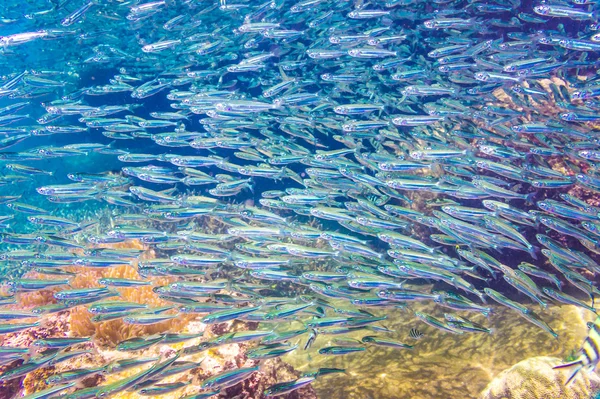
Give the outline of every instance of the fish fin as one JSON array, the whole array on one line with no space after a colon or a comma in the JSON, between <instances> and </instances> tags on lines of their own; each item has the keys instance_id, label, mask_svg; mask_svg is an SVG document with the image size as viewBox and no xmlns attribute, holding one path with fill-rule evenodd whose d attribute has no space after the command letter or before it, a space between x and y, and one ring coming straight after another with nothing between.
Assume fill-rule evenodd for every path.
<instances>
[{"instance_id":1,"label":"fish fin","mask_svg":"<svg viewBox=\"0 0 600 399\"><path fill-rule=\"evenodd\" d=\"M567 385L574 379L577 374L583 367L583 361L581 360L577 360L572 362L563 364L556 366L553 367L553 369L558 369L575 367L573 371L565 383L565 385Z\"/></svg>"}]
</instances>

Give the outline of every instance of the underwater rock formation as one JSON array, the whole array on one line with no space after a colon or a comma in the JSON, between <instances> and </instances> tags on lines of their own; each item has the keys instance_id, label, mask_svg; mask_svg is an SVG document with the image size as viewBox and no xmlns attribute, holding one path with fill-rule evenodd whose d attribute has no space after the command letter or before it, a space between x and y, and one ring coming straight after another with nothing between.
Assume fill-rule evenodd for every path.
<instances>
[{"instance_id":1,"label":"underwater rock formation","mask_svg":"<svg viewBox=\"0 0 600 399\"><path fill-rule=\"evenodd\" d=\"M568 371L555 370L551 367L564 363L560 359L553 357L539 356L522 361L502 372L491 382L481 395L480 399L589 399L600 387L600 377L594 372L582 372L569 384L565 386Z\"/></svg>"}]
</instances>

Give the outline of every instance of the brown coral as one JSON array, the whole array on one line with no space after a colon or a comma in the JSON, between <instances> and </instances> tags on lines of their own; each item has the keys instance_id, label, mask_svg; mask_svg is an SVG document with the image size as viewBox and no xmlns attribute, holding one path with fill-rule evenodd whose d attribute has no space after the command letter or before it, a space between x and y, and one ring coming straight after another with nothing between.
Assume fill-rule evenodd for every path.
<instances>
[{"instance_id":1,"label":"brown coral","mask_svg":"<svg viewBox=\"0 0 600 399\"><path fill-rule=\"evenodd\" d=\"M23 378L16 378L11 380L5 381L0 383L0 399L10 399L15 397L17 393L21 390L21 386ZM0 367L0 372L5 372L22 363L20 360L19 362L15 362L10 365Z\"/></svg>"}]
</instances>

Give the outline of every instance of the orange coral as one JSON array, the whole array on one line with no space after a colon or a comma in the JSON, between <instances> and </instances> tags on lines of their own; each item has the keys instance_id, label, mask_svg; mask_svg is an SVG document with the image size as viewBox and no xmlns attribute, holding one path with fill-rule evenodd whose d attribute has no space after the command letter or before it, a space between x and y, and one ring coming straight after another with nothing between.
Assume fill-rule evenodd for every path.
<instances>
[{"instance_id":1,"label":"orange coral","mask_svg":"<svg viewBox=\"0 0 600 399\"><path fill-rule=\"evenodd\" d=\"M175 331L180 330L195 317L186 316L167 321L146 326L130 325L124 323L121 319L97 323L91 321L93 315L88 312L86 307L79 307L71 311L71 331L74 336L94 336L97 343L102 345L113 346L122 341L130 338L161 333L172 329ZM73 288L87 288L100 286L98 281L101 277L135 279L139 278L137 271L137 264L135 260L132 265L124 265L103 269L86 269L78 271L71 284ZM163 300L151 289L155 286L164 285L174 282L174 278L148 278L153 282L152 286L125 288L117 288L122 301L135 302L148 305L150 307L157 307L169 305L169 303ZM149 250L137 240L114 244L102 244L102 248L139 249L147 250L142 254L141 259L154 259L154 252Z\"/></svg>"},{"instance_id":2,"label":"orange coral","mask_svg":"<svg viewBox=\"0 0 600 399\"><path fill-rule=\"evenodd\" d=\"M56 303L55 297L54 299L53 294L61 289L44 289L46 290L35 291L20 293L17 297L19 305L24 308L31 308Z\"/></svg>"},{"instance_id":3,"label":"orange coral","mask_svg":"<svg viewBox=\"0 0 600 399\"><path fill-rule=\"evenodd\" d=\"M53 298L54 293L66 288L66 286L60 286L58 287L52 287L45 289L36 291L22 292L17 295L17 302L20 307L30 308L56 303L54 296ZM29 271L22 278L35 279L49 279L47 275L43 275L34 271Z\"/></svg>"}]
</instances>

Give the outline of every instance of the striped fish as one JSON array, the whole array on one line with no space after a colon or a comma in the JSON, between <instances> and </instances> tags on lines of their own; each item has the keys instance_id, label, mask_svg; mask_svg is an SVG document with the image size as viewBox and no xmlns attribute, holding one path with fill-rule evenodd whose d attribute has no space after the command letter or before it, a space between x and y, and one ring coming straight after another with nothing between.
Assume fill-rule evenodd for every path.
<instances>
[{"instance_id":1,"label":"striped fish","mask_svg":"<svg viewBox=\"0 0 600 399\"><path fill-rule=\"evenodd\" d=\"M412 328L409 333L409 337L413 339L417 340L423 337L424 335L424 334L415 328Z\"/></svg>"},{"instance_id":2,"label":"striped fish","mask_svg":"<svg viewBox=\"0 0 600 399\"><path fill-rule=\"evenodd\" d=\"M567 385L571 382L581 369L585 369L587 371L593 371L600 360L600 317L598 317L590 327L588 335L584 341L581 349L580 349L578 358L574 361L553 367L555 369L568 368L572 368L574 369L564 385Z\"/></svg>"}]
</instances>

